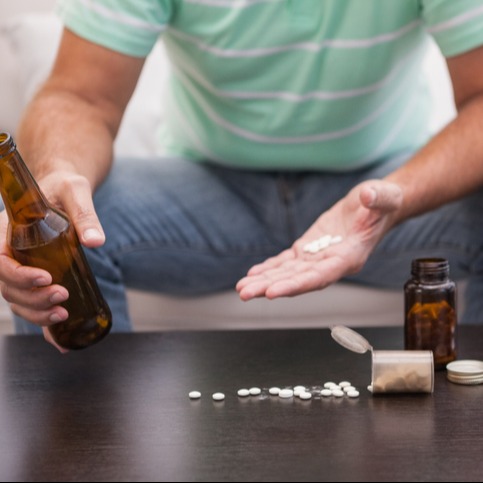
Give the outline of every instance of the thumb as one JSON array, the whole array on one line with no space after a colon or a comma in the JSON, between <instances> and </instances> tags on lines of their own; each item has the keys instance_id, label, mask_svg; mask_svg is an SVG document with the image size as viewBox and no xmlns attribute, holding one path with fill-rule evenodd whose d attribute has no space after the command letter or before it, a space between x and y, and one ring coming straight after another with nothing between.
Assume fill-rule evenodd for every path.
<instances>
[{"instance_id":1,"label":"thumb","mask_svg":"<svg viewBox=\"0 0 483 483\"><path fill-rule=\"evenodd\" d=\"M361 203L367 208L374 210L379 210L385 212L390 212L396 210L401 207L403 199L402 189L397 184L380 180L376 180L366 183L361 187L360 196Z\"/></svg>"},{"instance_id":2,"label":"thumb","mask_svg":"<svg viewBox=\"0 0 483 483\"><path fill-rule=\"evenodd\" d=\"M85 183L77 183L74 189L66 193L62 201L63 206L75 228L81 243L87 247L93 248L103 245L105 241L105 235L99 220L95 211L90 184L86 181Z\"/></svg>"}]
</instances>

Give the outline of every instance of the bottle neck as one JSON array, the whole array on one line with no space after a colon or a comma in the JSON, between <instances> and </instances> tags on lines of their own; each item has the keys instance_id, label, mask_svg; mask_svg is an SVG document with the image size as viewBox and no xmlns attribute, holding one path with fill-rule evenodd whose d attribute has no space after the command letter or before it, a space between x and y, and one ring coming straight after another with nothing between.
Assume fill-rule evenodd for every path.
<instances>
[{"instance_id":1,"label":"bottle neck","mask_svg":"<svg viewBox=\"0 0 483 483\"><path fill-rule=\"evenodd\" d=\"M429 284L434 283L439 283L447 281L449 278L449 263L446 259L440 258L426 258L420 259L413 260L411 270L412 276L421 282Z\"/></svg>"},{"instance_id":2,"label":"bottle neck","mask_svg":"<svg viewBox=\"0 0 483 483\"><path fill-rule=\"evenodd\" d=\"M0 132L0 191L10 222L17 224L29 224L45 217L48 207L47 201L38 186L19 153L14 142L12 137L7 133Z\"/></svg>"}]
</instances>

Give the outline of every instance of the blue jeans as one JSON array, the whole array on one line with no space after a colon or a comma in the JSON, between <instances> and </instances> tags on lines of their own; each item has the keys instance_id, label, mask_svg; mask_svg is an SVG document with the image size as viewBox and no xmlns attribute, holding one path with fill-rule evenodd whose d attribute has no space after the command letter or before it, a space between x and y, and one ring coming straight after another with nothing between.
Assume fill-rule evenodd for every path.
<instances>
[{"instance_id":1,"label":"blue jeans","mask_svg":"<svg viewBox=\"0 0 483 483\"><path fill-rule=\"evenodd\" d=\"M96 208L107 237L105 246L85 251L101 288L113 312L113 331L131 331L125 292L126 287L182 296L202 295L233 288L250 267L290 246L321 214L342 197L356 184L366 179L383 177L404 161L405 156L390 161L351 173L287 172L267 172L230 169L178 159L149 160L137 159L118 159L109 177L95 195ZM377 287L401 289L408 278L412 259L425 256L445 257L450 260L451 279L468 279L466 309L460 322L473 323L483 321L483 219L483 191L429 213L412 219L392 230L378 246L361 272L346 279L352 282ZM35 332L36 326L16 319L17 333Z\"/></svg>"}]
</instances>

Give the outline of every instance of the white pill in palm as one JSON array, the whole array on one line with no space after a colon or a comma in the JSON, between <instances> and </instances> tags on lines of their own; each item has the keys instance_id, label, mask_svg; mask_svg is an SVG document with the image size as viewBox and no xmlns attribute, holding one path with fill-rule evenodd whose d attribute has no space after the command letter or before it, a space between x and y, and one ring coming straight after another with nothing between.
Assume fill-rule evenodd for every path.
<instances>
[{"instance_id":1,"label":"white pill in palm","mask_svg":"<svg viewBox=\"0 0 483 483\"><path fill-rule=\"evenodd\" d=\"M248 389L242 388L244 389L239 389L237 392L238 396L242 397L246 397L250 395L250 393Z\"/></svg>"},{"instance_id":2,"label":"white pill in palm","mask_svg":"<svg viewBox=\"0 0 483 483\"><path fill-rule=\"evenodd\" d=\"M217 401L221 401L225 399L225 395L223 393L219 392L212 394L212 396L213 400Z\"/></svg>"},{"instance_id":3,"label":"white pill in palm","mask_svg":"<svg viewBox=\"0 0 483 483\"><path fill-rule=\"evenodd\" d=\"M303 246L303 252L313 253L313 254L325 249L332 245L339 243L344 239L339 235L335 236L329 235L325 235L321 237L308 243Z\"/></svg>"},{"instance_id":4,"label":"white pill in palm","mask_svg":"<svg viewBox=\"0 0 483 483\"><path fill-rule=\"evenodd\" d=\"M249 389L249 391L250 395L254 396L256 395L260 395L261 393L261 389L257 387L253 387Z\"/></svg>"},{"instance_id":5,"label":"white pill in palm","mask_svg":"<svg viewBox=\"0 0 483 483\"><path fill-rule=\"evenodd\" d=\"M201 393L198 391L193 391L189 392L189 398L192 399L199 399L201 397Z\"/></svg>"},{"instance_id":6,"label":"white pill in palm","mask_svg":"<svg viewBox=\"0 0 483 483\"><path fill-rule=\"evenodd\" d=\"M343 237L339 235L337 236L332 237L330 243L331 245L336 244L341 242L343 238L341 238Z\"/></svg>"}]
</instances>

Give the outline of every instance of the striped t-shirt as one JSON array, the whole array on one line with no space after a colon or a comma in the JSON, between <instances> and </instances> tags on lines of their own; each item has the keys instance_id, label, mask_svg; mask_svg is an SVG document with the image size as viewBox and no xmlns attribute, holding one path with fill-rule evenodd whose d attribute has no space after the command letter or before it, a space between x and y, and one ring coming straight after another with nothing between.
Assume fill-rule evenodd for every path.
<instances>
[{"instance_id":1,"label":"striped t-shirt","mask_svg":"<svg viewBox=\"0 0 483 483\"><path fill-rule=\"evenodd\" d=\"M431 34L445 56L454 56L483 44L483 1L476 0L62 0L59 11L67 27L79 35L104 46L132 56L146 56L161 36L171 62L171 79L166 97L158 100L166 111L162 142L169 153L197 160L211 160L228 166L265 169L316 169L344 171L364 166L419 147L427 140L430 103L421 63Z\"/></svg>"}]
</instances>

